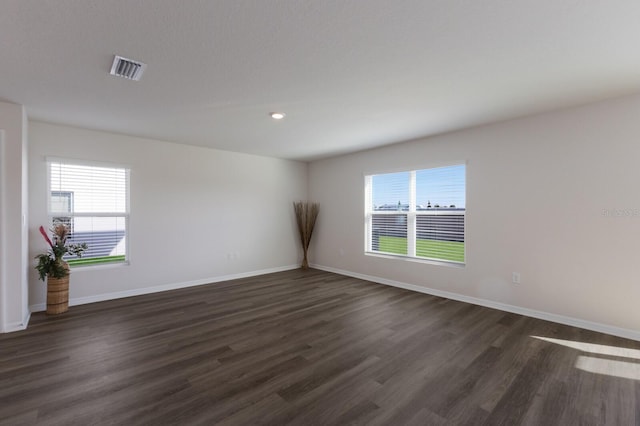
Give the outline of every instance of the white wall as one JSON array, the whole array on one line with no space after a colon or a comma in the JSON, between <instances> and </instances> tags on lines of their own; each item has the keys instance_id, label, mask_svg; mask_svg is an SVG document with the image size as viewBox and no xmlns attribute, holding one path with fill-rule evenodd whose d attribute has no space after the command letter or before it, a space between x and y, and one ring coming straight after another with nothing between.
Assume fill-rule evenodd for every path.
<instances>
[{"instance_id":1,"label":"white wall","mask_svg":"<svg viewBox=\"0 0 640 426\"><path fill-rule=\"evenodd\" d=\"M303 163L215 150L31 121L29 126L30 206L30 258L46 248L37 228L47 223L46 196L46 157L51 156L121 164L131 167L130 189L131 203L129 244L131 264L127 266L77 268L72 271L70 294L72 304L214 281L295 267L301 259L292 206L293 201L307 198L307 164ZM30 305L36 310L44 308L46 290L33 269L30 274Z\"/></svg>"},{"instance_id":2,"label":"white wall","mask_svg":"<svg viewBox=\"0 0 640 426\"><path fill-rule=\"evenodd\" d=\"M549 318L640 339L640 96L633 96L591 105L438 136L311 163L309 169L310 199L320 202L321 210L310 253L311 262L320 267L440 294ZM363 174L401 169L422 168L462 161L467 161L467 264L460 268L364 256ZM512 271L521 272L522 284L511 283Z\"/></svg>"},{"instance_id":3,"label":"white wall","mask_svg":"<svg viewBox=\"0 0 640 426\"><path fill-rule=\"evenodd\" d=\"M23 106L0 101L0 130L2 134L0 146L0 331L5 332L19 330L25 328L29 318L29 311L27 305L27 221L28 206L27 193L27 163L23 159L23 154L27 149L27 119Z\"/></svg>"}]
</instances>

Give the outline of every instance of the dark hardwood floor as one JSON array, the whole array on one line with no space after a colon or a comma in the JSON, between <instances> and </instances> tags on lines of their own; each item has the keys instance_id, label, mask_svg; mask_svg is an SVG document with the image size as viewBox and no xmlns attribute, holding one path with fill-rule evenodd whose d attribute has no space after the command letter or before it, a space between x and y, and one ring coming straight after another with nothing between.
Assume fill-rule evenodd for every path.
<instances>
[{"instance_id":1,"label":"dark hardwood floor","mask_svg":"<svg viewBox=\"0 0 640 426\"><path fill-rule=\"evenodd\" d=\"M0 425L57 425L270 424L323 425L342 424L393 425L640 425L640 342L637 342L315 270L299 270L75 307L61 316L33 315L28 330L0 336Z\"/></svg>"}]
</instances>

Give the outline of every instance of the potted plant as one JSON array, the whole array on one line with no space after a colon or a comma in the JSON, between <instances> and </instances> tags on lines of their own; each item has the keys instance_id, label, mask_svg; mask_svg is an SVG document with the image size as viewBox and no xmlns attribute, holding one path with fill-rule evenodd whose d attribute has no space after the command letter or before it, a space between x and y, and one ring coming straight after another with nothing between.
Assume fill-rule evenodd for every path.
<instances>
[{"instance_id":1,"label":"potted plant","mask_svg":"<svg viewBox=\"0 0 640 426\"><path fill-rule=\"evenodd\" d=\"M70 234L69 229L65 224L59 222L54 224L51 230L53 237L53 242L48 236L43 226L40 226L39 230L50 247L46 253L39 254L35 258L37 261L35 268L38 272L40 279L44 281L47 277L47 314L58 314L68 311L69 289L69 276L70 272L69 265L63 258L66 254L81 257L83 252L88 248L87 243L75 244L67 244L67 240Z\"/></svg>"}]
</instances>

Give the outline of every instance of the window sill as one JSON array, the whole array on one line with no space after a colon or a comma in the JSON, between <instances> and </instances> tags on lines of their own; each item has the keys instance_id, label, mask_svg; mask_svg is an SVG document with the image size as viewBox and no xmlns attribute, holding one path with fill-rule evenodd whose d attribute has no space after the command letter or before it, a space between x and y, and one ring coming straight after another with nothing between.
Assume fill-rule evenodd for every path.
<instances>
[{"instance_id":1,"label":"window sill","mask_svg":"<svg viewBox=\"0 0 640 426\"><path fill-rule=\"evenodd\" d=\"M385 253L373 252L365 251L365 256L369 256L379 258L395 260L412 262L416 263L427 264L437 266L443 266L457 268L466 268L466 263L452 261L429 259L425 258L411 257L400 255L396 255Z\"/></svg>"},{"instance_id":2,"label":"window sill","mask_svg":"<svg viewBox=\"0 0 640 426\"><path fill-rule=\"evenodd\" d=\"M71 266L71 270L73 273L77 272L92 271L97 270L112 269L131 266L129 261L124 261L122 262L116 262L96 264L80 265L75 265Z\"/></svg>"}]
</instances>

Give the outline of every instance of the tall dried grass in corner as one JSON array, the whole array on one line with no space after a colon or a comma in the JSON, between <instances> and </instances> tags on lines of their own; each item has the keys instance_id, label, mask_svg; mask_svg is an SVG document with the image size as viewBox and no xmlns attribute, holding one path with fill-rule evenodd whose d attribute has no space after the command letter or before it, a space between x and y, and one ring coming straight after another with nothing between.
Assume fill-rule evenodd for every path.
<instances>
[{"instance_id":1,"label":"tall dried grass in corner","mask_svg":"<svg viewBox=\"0 0 640 426\"><path fill-rule=\"evenodd\" d=\"M302 269L309 269L308 256L308 250L319 210L319 203L305 202L293 202L301 242L303 250L303 254Z\"/></svg>"}]
</instances>

